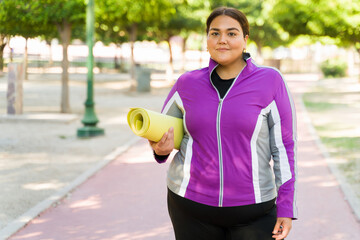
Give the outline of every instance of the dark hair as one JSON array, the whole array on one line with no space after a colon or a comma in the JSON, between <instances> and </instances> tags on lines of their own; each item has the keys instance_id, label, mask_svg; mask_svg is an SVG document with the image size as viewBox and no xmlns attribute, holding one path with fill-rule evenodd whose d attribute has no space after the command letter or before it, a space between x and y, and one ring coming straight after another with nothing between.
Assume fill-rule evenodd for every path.
<instances>
[{"instance_id":1,"label":"dark hair","mask_svg":"<svg viewBox=\"0 0 360 240\"><path fill-rule=\"evenodd\" d=\"M238 21L239 22L243 32L244 36L249 35L249 24L247 19L244 13L234 8L224 7L220 7L215 9L214 9L207 19L206 24L207 25L206 32L209 33L209 30L211 22L217 17L221 15L225 15L230 17Z\"/></svg>"}]
</instances>

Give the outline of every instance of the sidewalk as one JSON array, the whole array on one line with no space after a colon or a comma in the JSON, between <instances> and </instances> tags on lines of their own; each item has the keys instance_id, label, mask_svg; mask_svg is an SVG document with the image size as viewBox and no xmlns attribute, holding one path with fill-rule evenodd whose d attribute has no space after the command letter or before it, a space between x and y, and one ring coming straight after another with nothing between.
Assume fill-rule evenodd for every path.
<instances>
[{"instance_id":1,"label":"sidewalk","mask_svg":"<svg viewBox=\"0 0 360 240\"><path fill-rule=\"evenodd\" d=\"M86 74L70 74L70 98L72 114L60 114L61 74L29 74L29 81L24 81L24 114L14 118L4 115L6 108L7 76L0 77L0 106L0 188L2 192L0 196L0 239L5 228L10 224L14 230L14 220L17 225L25 223L43 207L54 202L84 180L104 164L111 160L136 138L127 125L126 115L130 107L143 107L158 111L161 107L165 97L169 90L169 86L162 79L152 81L152 91L147 93L128 92L128 78L120 74L96 74L94 91L95 95L95 110L100 121L98 126L106 131L104 136L88 139L77 139L76 134L77 129L82 127L81 120L84 113L84 102L86 98Z\"/></svg>"},{"instance_id":2,"label":"sidewalk","mask_svg":"<svg viewBox=\"0 0 360 240\"><path fill-rule=\"evenodd\" d=\"M134 144L126 151L85 182L55 207L49 208L24 228L9 239L69 239L73 240L92 239L121 240L143 239L170 240L174 239L166 207L166 176L167 164L159 165L153 161L150 148L145 140L141 139ZM330 171L325 159L316 143L316 139L309 130L309 122L300 100L300 95L310 82L299 81L299 78L289 79L289 83L296 100L296 104L298 120L298 171L299 175L298 188L298 198L299 220L293 222L293 229L287 240L321 239L325 240L351 240L360 238L360 225L347 202L337 180ZM116 145L126 144L129 138ZM155 100L161 102L161 96ZM152 97L147 96L149 102ZM147 104L143 101L138 104Z\"/></svg>"},{"instance_id":3,"label":"sidewalk","mask_svg":"<svg viewBox=\"0 0 360 240\"><path fill-rule=\"evenodd\" d=\"M125 240L140 239L167 240L174 240L171 225L166 206L166 177L167 164L161 165L154 163L147 141L141 139L126 152L112 162L82 185L57 207L49 209L38 218L33 221L23 230L10 239L67 239L71 240L106 239L121 239Z\"/></svg>"}]
</instances>

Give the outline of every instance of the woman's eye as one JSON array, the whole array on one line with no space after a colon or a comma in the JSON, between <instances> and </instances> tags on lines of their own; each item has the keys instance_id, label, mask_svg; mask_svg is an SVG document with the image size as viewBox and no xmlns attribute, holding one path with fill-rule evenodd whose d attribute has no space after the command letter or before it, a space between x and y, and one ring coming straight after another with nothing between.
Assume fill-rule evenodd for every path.
<instances>
[{"instance_id":1,"label":"woman's eye","mask_svg":"<svg viewBox=\"0 0 360 240\"><path fill-rule=\"evenodd\" d=\"M217 32L212 32L211 35L214 36L218 36L220 34Z\"/></svg>"},{"instance_id":2,"label":"woman's eye","mask_svg":"<svg viewBox=\"0 0 360 240\"><path fill-rule=\"evenodd\" d=\"M231 32L229 33L227 34L232 37L236 36L236 33Z\"/></svg>"}]
</instances>

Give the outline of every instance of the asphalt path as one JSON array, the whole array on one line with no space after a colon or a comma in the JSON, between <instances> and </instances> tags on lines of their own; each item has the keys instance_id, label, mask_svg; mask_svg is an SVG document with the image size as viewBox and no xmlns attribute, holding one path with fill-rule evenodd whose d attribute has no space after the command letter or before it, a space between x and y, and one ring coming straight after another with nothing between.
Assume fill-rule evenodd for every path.
<instances>
[{"instance_id":1,"label":"asphalt path","mask_svg":"<svg viewBox=\"0 0 360 240\"><path fill-rule=\"evenodd\" d=\"M166 206L166 172L169 164L157 164L153 159L151 150L146 140L140 139L126 151L95 174L64 199L55 207L49 208L9 239L24 239L28 240L51 239L69 239L73 240L92 239L117 240L153 239L160 240L173 240L174 236ZM307 114L304 110L301 100L300 82L290 82L290 86L293 90L296 104L298 120L298 175L297 196L299 219L293 222L293 228L287 240L321 239L326 240L351 240L360 239L360 225L352 209L348 203L338 181L332 173L311 129Z\"/></svg>"}]
</instances>

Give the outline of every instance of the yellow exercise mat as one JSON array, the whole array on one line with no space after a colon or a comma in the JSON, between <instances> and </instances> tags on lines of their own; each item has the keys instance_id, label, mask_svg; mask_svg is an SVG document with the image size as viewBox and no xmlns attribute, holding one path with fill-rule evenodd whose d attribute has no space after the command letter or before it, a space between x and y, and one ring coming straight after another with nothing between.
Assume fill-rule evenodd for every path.
<instances>
[{"instance_id":1,"label":"yellow exercise mat","mask_svg":"<svg viewBox=\"0 0 360 240\"><path fill-rule=\"evenodd\" d=\"M182 119L170 116L141 108L131 108L127 116L127 120L130 127L135 134L141 137L143 137L156 142L160 141L164 133L168 131L170 127L174 127L174 141L175 149L179 149L184 134L183 127L183 123Z\"/></svg>"}]
</instances>

